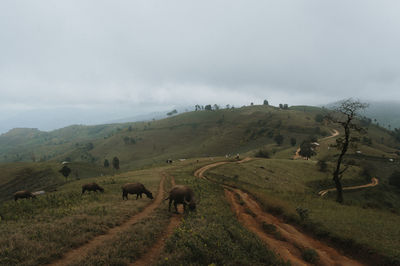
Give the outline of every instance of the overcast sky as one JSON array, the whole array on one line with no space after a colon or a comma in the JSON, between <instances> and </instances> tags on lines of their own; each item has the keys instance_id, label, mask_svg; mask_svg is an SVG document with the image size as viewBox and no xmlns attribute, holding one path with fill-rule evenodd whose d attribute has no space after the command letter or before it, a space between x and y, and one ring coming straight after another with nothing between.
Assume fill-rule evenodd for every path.
<instances>
[{"instance_id":1,"label":"overcast sky","mask_svg":"<svg viewBox=\"0 0 400 266\"><path fill-rule=\"evenodd\" d=\"M259 103L265 98L275 105L281 103L318 105L349 97L365 99L400 100L400 1L368 0L303 1L299 0L253 1L184 0L180 1L161 0L157 1L46 0L1 0L0 5L0 109L3 121L18 112L61 109L90 110L107 109L120 115L118 110L130 110L135 113L166 109L179 105L210 104L233 104L238 106L252 102Z\"/></svg>"}]
</instances>

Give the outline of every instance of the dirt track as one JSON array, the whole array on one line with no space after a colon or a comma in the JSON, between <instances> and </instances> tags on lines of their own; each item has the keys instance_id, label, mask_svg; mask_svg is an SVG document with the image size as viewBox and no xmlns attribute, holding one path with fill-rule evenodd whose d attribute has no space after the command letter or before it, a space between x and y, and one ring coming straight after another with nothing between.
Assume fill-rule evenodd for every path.
<instances>
[{"instance_id":1,"label":"dirt track","mask_svg":"<svg viewBox=\"0 0 400 266\"><path fill-rule=\"evenodd\" d=\"M330 136L323 138L319 140L320 142L323 141L327 140L331 138L333 138L339 135L339 131L335 129L333 130L333 134ZM304 159L303 158L300 154L299 155L300 149L299 147L296 151L295 155L293 157L294 160L300 159Z\"/></svg>"},{"instance_id":2,"label":"dirt track","mask_svg":"<svg viewBox=\"0 0 400 266\"><path fill-rule=\"evenodd\" d=\"M233 211L236 215L239 221L247 228L254 233L285 261L289 261L294 265L311 265L302 258L302 252L306 249L313 249L319 254L319 265L362 265L362 264L341 254L333 248L323 243L300 231L292 225L285 223L278 218L268 213L264 212L257 202L248 194L238 189L224 185L226 197L230 203ZM207 179L204 174L207 170L229 162L219 162L202 167L195 172L196 177ZM246 159L237 163L241 163L250 159Z\"/></svg>"},{"instance_id":3,"label":"dirt track","mask_svg":"<svg viewBox=\"0 0 400 266\"><path fill-rule=\"evenodd\" d=\"M67 265L75 262L80 259L86 257L89 252L99 246L104 242L111 239L117 235L117 234L126 230L132 225L145 218L155 210L162 202L164 198L164 185L166 176L163 173L162 176L157 195L155 199L152 203L145 207L143 211L133 216L128 220L121 225L113 228L109 230L106 234L98 236L94 238L87 243L79 247L68 252L59 260L50 265ZM180 219L178 216L174 216L168 226L167 231L164 235L155 245L157 247L152 247L149 251L157 248L162 249L165 238L164 237L169 235L173 230L179 223ZM149 265L152 261L148 263L146 261L146 256L148 253L143 256L142 264L134 264L137 265ZM175 182L173 176L171 182L174 186ZM153 259L157 257L153 255Z\"/></svg>"},{"instance_id":4,"label":"dirt track","mask_svg":"<svg viewBox=\"0 0 400 266\"><path fill-rule=\"evenodd\" d=\"M379 180L377 178L373 177L371 180L371 183L370 183L363 185L347 187L344 187L343 190L354 190L362 188L373 187L378 185L379 184ZM329 188L331 189L327 189L319 191L318 194L322 197L328 193L328 192L332 191L336 191L336 188Z\"/></svg>"},{"instance_id":5,"label":"dirt track","mask_svg":"<svg viewBox=\"0 0 400 266\"><path fill-rule=\"evenodd\" d=\"M179 205L178 207L182 207L182 208L179 208L179 210L180 214L176 214L174 213L170 220L170 222L167 227L165 232L164 233L154 245L138 260L131 264L132 265L139 266L152 265L156 263L165 245L165 241L172 235L174 231L179 225L183 216L183 206ZM172 186L175 186L175 181L173 176L171 176L171 182Z\"/></svg>"}]
</instances>

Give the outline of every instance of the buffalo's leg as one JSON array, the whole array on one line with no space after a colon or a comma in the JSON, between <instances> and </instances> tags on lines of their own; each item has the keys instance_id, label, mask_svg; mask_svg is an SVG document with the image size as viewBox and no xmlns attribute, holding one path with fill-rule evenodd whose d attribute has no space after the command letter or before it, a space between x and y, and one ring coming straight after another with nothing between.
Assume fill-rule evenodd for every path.
<instances>
[{"instance_id":1,"label":"buffalo's leg","mask_svg":"<svg viewBox=\"0 0 400 266\"><path fill-rule=\"evenodd\" d=\"M178 202L174 201L175 212L178 213L179 213L177 207L177 203Z\"/></svg>"},{"instance_id":2,"label":"buffalo's leg","mask_svg":"<svg viewBox=\"0 0 400 266\"><path fill-rule=\"evenodd\" d=\"M169 211L171 211L171 207L172 199L169 199Z\"/></svg>"}]
</instances>

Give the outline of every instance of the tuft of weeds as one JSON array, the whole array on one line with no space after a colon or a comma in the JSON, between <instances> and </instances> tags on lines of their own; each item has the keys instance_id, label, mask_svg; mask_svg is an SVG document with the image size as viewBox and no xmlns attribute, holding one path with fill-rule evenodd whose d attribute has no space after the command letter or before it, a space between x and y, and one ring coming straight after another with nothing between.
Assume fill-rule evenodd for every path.
<instances>
[{"instance_id":1,"label":"tuft of weeds","mask_svg":"<svg viewBox=\"0 0 400 266\"><path fill-rule=\"evenodd\" d=\"M262 223L262 228L264 232L273 236L277 239L280 240L285 240L283 236L281 234L277 229L275 225L267 223L264 220Z\"/></svg>"},{"instance_id":2,"label":"tuft of weeds","mask_svg":"<svg viewBox=\"0 0 400 266\"><path fill-rule=\"evenodd\" d=\"M310 263L315 264L319 261L319 256L317 252L313 249L304 249L302 252L302 257L305 261Z\"/></svg>"}]
</instances>

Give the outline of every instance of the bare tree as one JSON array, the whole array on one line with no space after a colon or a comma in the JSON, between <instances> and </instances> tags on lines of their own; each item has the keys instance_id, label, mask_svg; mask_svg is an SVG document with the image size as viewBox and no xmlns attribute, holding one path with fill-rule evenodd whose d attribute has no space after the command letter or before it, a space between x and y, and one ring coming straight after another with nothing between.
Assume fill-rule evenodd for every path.
<instances>
[{"instance_id":1,"label":"bare tree","mask_svg":"<svg viewBox=\"0 0 400 266\"><path fill-rule=\"evenodd\" d=\"M344 137L340 137L336 139L336 145L334 145L340 152L336 163L336 167L333 173L333 180L336 186L337 194L336 201L343 204L343 190L341 182L342 176L344 172L348 169L348 165L341 169L342 161L350 145L352 145L359 141L359 136L354 136L353 132L358 132L362 133L366 130L360 126L356 122L355 118L358 116L358 112L368 107L368 103L363 103L358 100L354 100L350 98L339 102L339 103L334 112L327 117L329 121L339 125L343 128L344 132Z\"/></svg>"}]
</instances>

